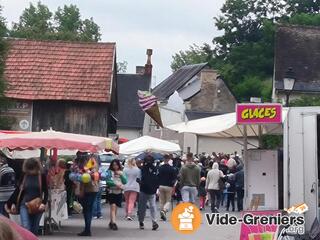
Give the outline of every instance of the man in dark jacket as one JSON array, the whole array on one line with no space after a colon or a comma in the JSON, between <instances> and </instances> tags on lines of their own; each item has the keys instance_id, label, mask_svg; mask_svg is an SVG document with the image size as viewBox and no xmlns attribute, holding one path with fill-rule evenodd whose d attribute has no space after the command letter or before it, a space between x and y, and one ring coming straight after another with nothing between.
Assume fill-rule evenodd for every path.
<instances>
[{"instance_id":1,"label":"man in dark jacket","mask_svg":"<svg viewBox=\"0 0 320 240\"><path fill-rule=\"evenodd\" d=\"M169 155L165 155L164 158L164 163L159 169L159 191L160 209L161 219L166 222L166 215L170 208L172 196L173 188L177 180L177 173L174 167L173 167L168 163L171 159Z\"/></svg>"},{"instance_id":2,"label":"man in dark jacket","mask_svg":"<svg viewBox=\"0 0 320 240\"><path fill-rule=\"evenodd\" d=\"M237 205L238 211L242 211L243 210L243 206L244 190L244 172L242 164L241 166L240 164L237 168L238 171L235 174L235 185L237 196Z\"/></svg>"},{"instance_id":3,"label":"man in dark jacket","mask_svg":"<svg viewBox=\"0 0 320 240\"><path fill-rule=\"evenodd\" d=\"M156 205L156 193L159 186L159 174L158 170L154 165L154 160L152 156L146 156L143 165L141 169L141 179L137 181L139 181L140 185L140 190L138 206L138 217L139 221L140 229L144 229L144 220L146 212L147 206L147 202L149 205L152 221L152 230L157 230L159 226L157 222L156 215L157 210Z\"/></svg>"}]
</instances>

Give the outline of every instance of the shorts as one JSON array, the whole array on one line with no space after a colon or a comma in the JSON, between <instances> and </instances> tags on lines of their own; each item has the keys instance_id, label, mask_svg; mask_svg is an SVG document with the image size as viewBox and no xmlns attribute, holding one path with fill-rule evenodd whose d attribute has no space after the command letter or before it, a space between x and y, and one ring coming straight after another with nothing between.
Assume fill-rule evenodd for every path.
<instances>
[{"instance_id":1,"label":"shorts","mask_svg":"<svg viewBox=\"0 0 320 240\"><path fill-rule=\"evenodd\" d=\"M119 194L109 193L107 199L108 197L108 201L110 205L114 204L119 207L121 207L122 202L123 198L123 197L122 193Z\"/></svg>"}]
</instances>

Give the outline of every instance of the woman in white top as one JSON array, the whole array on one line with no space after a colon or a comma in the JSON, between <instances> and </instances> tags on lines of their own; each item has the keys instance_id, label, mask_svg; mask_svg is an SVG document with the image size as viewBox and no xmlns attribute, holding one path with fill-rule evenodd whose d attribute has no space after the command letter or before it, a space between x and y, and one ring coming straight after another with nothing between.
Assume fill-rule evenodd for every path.
<instances>
[{"instance_id":1,"label":"woman in white top","mask_svg":"<svg viewBox=\"0 0 320 240\"><path fill-rule=\"evenodd\" d=\"M206 189L209 194L210 194L211 204L211 209L212 213L214 213L218 212L218 209L220 204L221 190L219 184L219 180L224 177L223 171L219 170L219 166L217 162L215 162L212 167L212 169L208 172L206 182Z\"/></svg>"},{"instance_id":2,"label":"woman in white top","mask_svg":"<svg viewBox=\"0 0 320 240\"><path fill-rule=\"evenodd\" d=\"M124 193L126 205L126 216L127 220L131 221L132 219L132 214L137 197L137 196L140 191L140 187L138 182L137 181L141 176L141 172L139 168L137 167L135 159L128 159L127 163L124 169L124 172L127 178L127 182L124 186Z\"/></svg>"}]
</instances>

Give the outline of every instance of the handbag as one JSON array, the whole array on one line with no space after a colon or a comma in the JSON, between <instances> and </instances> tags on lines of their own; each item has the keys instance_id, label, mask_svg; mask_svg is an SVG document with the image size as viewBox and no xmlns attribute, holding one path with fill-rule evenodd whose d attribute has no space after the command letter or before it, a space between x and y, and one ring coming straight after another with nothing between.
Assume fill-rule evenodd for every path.
<instances>
[{"instance_id":1,"label":"handbag","mask_svg":"<svg viewBox=\"0 0 320 240\"><path fill-rule=\"evenodd\" d=\"M41 204L42 204L42 198L40 197L38 197L28 202L26 202L26 206L28 210L28 213L32 215L39 214L37 213L41 213L44 211L39 209ZM38 175L39 184L40 196L42 195L42 185L41 174Z\"/></svg>"}]
</instances>

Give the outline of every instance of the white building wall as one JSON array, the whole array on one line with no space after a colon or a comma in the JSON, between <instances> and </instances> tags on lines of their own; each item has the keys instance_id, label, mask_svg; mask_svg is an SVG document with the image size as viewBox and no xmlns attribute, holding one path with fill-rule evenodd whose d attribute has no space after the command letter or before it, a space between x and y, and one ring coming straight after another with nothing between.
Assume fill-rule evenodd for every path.
<instances>
[{"instance_id":1,"label":"white building wall","mask_svg":"<svg viewBox=\"0 0 320 240\"><path fill-rule=\"evenodd\" d=\"M223 138L211 137L199 136L198 144L199 144L198 152L200 153L204 152L209 153L215 152L217 153L221 152L225 153L230 154L236 151L237 151L240 155L244 147L238 143L243 143L243 138ZM258 146L258 139L256 138L252 138L248 140L252 145ZM248 148L255 148L254 146L250 145L249 144Z\"/></svg>"},{"instance_id":2,"label":"white building wall","mask_svg":"<svg viewBox=\"0 0 320 240\"><path fill-rule=\"evenodd\" d=\"M120 128L121 129L117 129L117 134L120 136L118 137L124 138L128 138L126 139L132 140L138 138L142 136L142 130L138 129Z\"/></svg>"}]
</instances>

